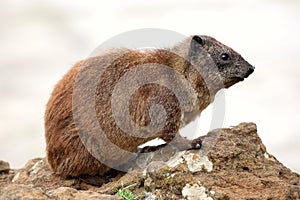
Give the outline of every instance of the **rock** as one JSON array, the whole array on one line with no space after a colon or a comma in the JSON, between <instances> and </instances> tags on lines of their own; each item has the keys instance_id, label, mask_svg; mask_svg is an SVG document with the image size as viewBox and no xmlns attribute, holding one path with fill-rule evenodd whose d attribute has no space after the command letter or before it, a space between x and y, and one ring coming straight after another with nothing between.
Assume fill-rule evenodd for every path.
<instances>
[{"instance_id":1,"label":"rock","mask_svg":"<svg viewBox=\"0 0 300 200\"><path fill-rule=\"evenodd\" d=\"M100 187L93 186L83 182L79 179L64 179L53 174L44 158L37 158L29 161L24 168L16 170L9 169L5 164L0 173L0 199L123 199L115 195L118 190L124 188L140 199L187 199L191 200L234 199L242 200L247 199L260 200L279 199L300 199L300 176L282 165L275 157L268 153L257 133L256 125L252 123L243 123L235 127L215 130L203 137L203 147L199 150L176 152L172 146L168 145L156 151L140 155L133 170L125 175L121 173L110 182Z\"/></svg>"},{"instance_id":2,"label":"rock","mask_svg":"<svg viewBox=\"0 0 300 200\"><path fill-rule=\"evenodd\" d=\"M43 191L45 190L40 188L36 188L32 185L15 184L11 184L1 190L0 194L1 194L0 199L8 199L6 200L13 199L27 199L33 200L40 199L38 200L57 199L63 199L68 200L66 199L74 200L72 199L79 200L85 199L112 200L118 200L122 199L116 196L101 194L95 192L89 191L77 190L72 188L66 187L60 187L56 189Z\"/></svg>"},{"instance_id":3,"label":"rock","mask_svg":"<svg viewBox=\"0 0 300 200\"><path fill-rule=\"evenodd\" d=\"M10 168L9 165L10 164L4 161L1 161L0 159L0 173L3 172L8 172Z\"/></svg>"},{"instance_id":4,"label":"rock","mask_svg":"<svg viewBox=\"0 0 300 200\"><path fill-rule=\"evenodd\" d=\"M96 192L90 191L77 190L72 188L66 187L61 187L53 190L47 191L47 195L52 198L57 199L74 199L78 200L87 199L95 199L103 200L101 199L110 200L118 200L122 199L122 198L115 196L110 195L100 194Z\"/></svg>"},{"instance_id":5,"label":"rock","mask_svg":"<svg viewBox=\"0 0 300 200\"><path fill-rule=\"evenodd\" d=\"M7 200L14 199L25 199L32 200L36 199L43 200L47 200L48 198L48 196L44 193L42 189L38 188L34 188L32 185L14 184L10 184L2 189L1 188L0 195L0 199L9 199Z\"/></svg>"}]
</instances>

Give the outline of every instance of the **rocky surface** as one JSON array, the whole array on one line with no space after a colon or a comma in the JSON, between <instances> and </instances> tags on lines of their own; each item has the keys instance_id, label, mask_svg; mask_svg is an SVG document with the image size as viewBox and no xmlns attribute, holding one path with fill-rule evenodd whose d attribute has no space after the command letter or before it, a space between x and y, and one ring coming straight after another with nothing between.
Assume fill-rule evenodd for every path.
<instances>
[{"instance_id":1,"label":"rocky surface","mask_svg":"<svg viewBox=\"0 0 300 200\"><path fill-rule=\"evenodd\" d=\"M10 169L8 164L0 160L0 199L123 199L115 195L119 189L126 188L139 199L172 199L211 200L215 199L224 200L233 199L272 200L300 199L300 176L293 172L277 161L275 157L268 153L257 133L256 125L252 123L244 123L231 128L215 130L205 135L202 150L192 150L180 152L174 152L170 146L147 154L143 154L138 158L136 169L122 176L121 174L106 184L100 187L93 186L83 182L79 179L64 179L52 174L44 158L37 158L29 161L23 169Z\"/></svg>"}]
</instances>

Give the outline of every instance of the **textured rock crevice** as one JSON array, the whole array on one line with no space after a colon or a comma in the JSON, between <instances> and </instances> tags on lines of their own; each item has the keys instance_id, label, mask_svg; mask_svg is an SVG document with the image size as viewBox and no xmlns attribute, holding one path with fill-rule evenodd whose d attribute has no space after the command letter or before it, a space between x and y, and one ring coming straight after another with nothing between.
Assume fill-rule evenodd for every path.
<instances>
[{"instance_id":1,"label":"textured rock crevice","mask_svg":"<svg viewBox=\"0 0 300 200\"><path fill-rule=\"evenodd\" d=\"M143 155L139 159L139 166L131 172L113 179L108 183L100 187L93 186L85 183L78 179L62 179L51 172L44 158L37 158L29 161L23 169L9 169L8 163L0 161L0 199L122 199L115 195L118 189L128 186L130 191L141 199L202 199L206 200L219 199L257 199L261 200L280 199L300 199L300 176L282 165L275 157L268 153L257 133L256 125L252 123L243 123L235 127L215 130L209 133L204 137L203 148L199 150L193 150L178 152L167 152L166 149Z\"/></svg>"}]
</instances>

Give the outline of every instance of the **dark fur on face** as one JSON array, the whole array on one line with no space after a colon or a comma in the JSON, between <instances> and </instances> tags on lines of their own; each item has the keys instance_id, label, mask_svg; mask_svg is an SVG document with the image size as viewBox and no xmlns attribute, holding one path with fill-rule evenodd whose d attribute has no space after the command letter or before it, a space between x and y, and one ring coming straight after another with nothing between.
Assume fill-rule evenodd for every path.
<instances>
[{"instance_id":1,"label":"dark fur on face","mask_svg":"<svg viewBox=\"0 0 300 200\"><path fill-rule=\"evenodd\" d=\"M197 35L192 37L191 44L190 56L192 60L197 58L201 51L206 51L207 53L212 59L214 63L218 70L219 75L222 77L223 81L224 87L227 88L240 81L242 81L254 72L254 67L247 62L241 55L236 52L231 48L221 43L215 39L209 36L199 36Z\"/></svg>"}]
</instances>

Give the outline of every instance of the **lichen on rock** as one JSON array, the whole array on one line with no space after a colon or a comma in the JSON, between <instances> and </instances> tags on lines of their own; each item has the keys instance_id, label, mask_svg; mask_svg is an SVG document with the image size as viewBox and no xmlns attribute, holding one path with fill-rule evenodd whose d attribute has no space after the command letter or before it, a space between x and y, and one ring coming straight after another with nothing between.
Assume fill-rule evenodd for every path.
<instances>
[{"instance_id":1,"label":"lichen on rock","mask_svg":"<svg viewBox=\"0 0 300 200\"><path fill-rule=\"evenodd\" d=\"M189 200L214 200L211 197L207 196L205 187L201 186L201 187L197 184L191 185L187 184L183 189L182 192L182 196L188 199Z\"/></svg>"},{"instance_id":2,"label":"lichen on rock","mask_svg":"<svg viewBox=\"0 0 300 200\"><path fill-rule=\"evenodd\" d=\"M256 125L252 123L243 123L234 127L214 130L210 132L203 138L204 142L202 149L177 152L162 150L147 154L142 154L136 167L129 173L121 173L109 182L100 187L93 186L83 182L79 179L64 179L53 174L44 158L37 158L29 161L23 169L10 169L4 162L0 162L0 195L0 199L115 199L120 199L116 194L118 189L131 185L130 192L142 199L204 199L208 200L215 199L231 199L244 200L249 199L258 200L281 199L300 199L300 178L299 174L294 173L279 162L276 158L266 151L266 149L258 135Z\"/></svg>"}]
</instances>

